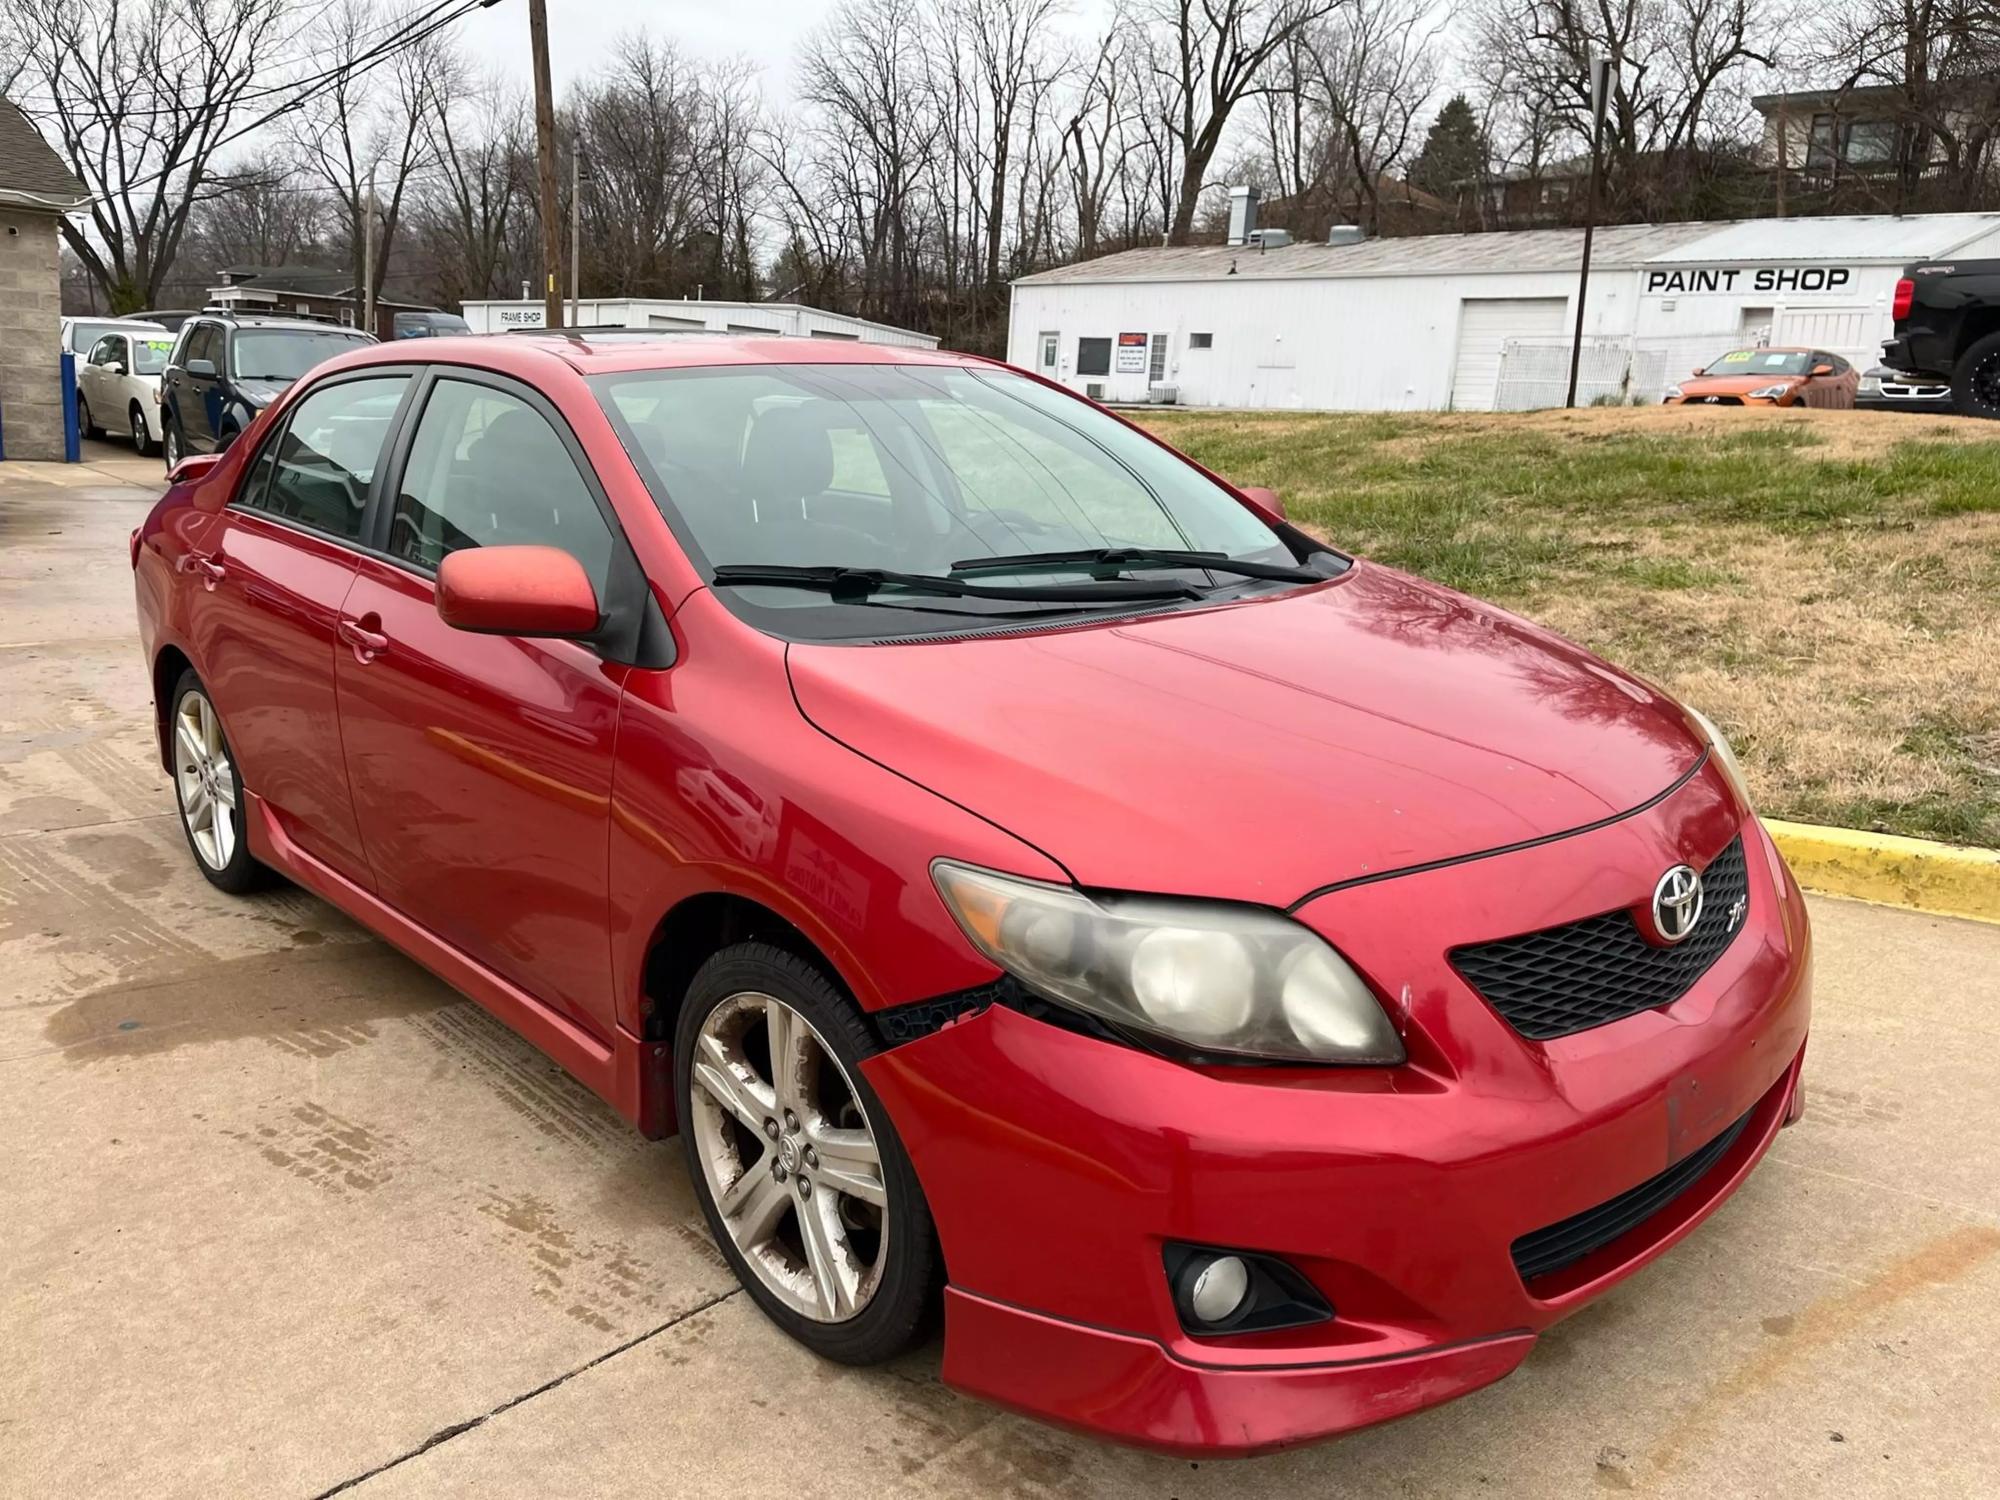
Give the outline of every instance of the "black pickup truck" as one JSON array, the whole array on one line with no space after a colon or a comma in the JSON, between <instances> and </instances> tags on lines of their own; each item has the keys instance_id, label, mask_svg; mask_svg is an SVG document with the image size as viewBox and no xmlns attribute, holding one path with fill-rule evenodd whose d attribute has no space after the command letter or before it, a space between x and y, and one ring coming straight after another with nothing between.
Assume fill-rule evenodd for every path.
<instances>
[{"instance_id":1,"label":"black pickup truck","mask_svg":"<svg viewBox=\"0 0 2000 1500\"><path fill-rule=\"evenodd\" d=\"M2000 419L2000 259L1916 264L1907 268L1894 296L1895 337L1883 344L1883 363L1893 370L1950 382L1953 406L1963 414Z\"/></svg>"}]
</instances>

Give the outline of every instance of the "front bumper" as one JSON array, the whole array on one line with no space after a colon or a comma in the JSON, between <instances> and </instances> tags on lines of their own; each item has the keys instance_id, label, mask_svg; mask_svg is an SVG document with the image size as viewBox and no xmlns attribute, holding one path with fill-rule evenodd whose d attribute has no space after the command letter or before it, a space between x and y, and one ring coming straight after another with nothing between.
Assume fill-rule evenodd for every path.
<instances>
[{"instance_id":1,"label":"front bumper","mask_svg":"<svg viewBox=\"0 0 2000 1500\"><path fill-rule=\"evenodd\" d=\"M1523 851L1335 891L1296 913L1340 945L1407 1014L1412 1063L1396 1070L1193 1068L994 1007L863 1064L913 1156L941 1236L950 1281L944 1375L954 1385L1046 1419L1176 1453L1237 1455L1313 1440L1431 1406L1501 1378L1524 1358L1536 1335L1681 1239L1746 1177L1795 1105L1808 1019L1811 960L1802 900L1761 827L1743 826L1753 894L1743 928L1707 975L1673 1005L1542 1044L1518 1036L1412 937L1448 912L1455 944L1530 929L1522 900L1606 911L1630 898L1626 885L1698 846L1720 848L1738 811L1710 771L1643 816ZM1259 1251L1287 1259L1337 1310L1330 1322L1268 1334L1196 1339L1181 1329L1161 1265L1167 1240ZM1625 1193L1748 1116L1744 1131L1710 1171L1646 1221L1573 1265L1526 1285L1512 1262L1513 1240Z\"/></svg>"}]
</instances>

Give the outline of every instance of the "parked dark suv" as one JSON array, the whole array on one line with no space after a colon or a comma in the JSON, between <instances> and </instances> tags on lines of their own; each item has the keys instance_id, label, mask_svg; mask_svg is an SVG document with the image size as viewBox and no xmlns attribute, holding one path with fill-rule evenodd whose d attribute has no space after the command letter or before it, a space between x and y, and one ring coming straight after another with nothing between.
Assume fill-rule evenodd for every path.
<instances>
[{"instance_id":1,"label":"parked dark suv","mask_svg":"<svg viewBox=\"0 0 2000 1500\"><path fill-rule=\"evenodd\" d=\"M293 381L324 360L377 340L364 332L324 322L206 310L188 319L181 327L161 380L162 442L169 471L188 453L223 450Z\"/></svg>"}]
</instances>

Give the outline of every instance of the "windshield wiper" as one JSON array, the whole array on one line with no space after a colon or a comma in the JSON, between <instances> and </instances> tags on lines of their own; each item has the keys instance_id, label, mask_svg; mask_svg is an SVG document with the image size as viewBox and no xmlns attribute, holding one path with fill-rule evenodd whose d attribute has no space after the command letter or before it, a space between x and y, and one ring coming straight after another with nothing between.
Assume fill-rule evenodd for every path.
<instances>
[{"instance_id":1,"label":"windshield wiper","mask_svg":"<svg viewBox=\"0 0 2000 1500\"><path fill-rule=\"evenodd\" d=\"M950 565L953 575L987 572L1017 572L1026 569L1076 567L1108 571L1137 567L1173 567L1198 568L1261 579L1306 582L1324 582L1324 575L1299 566L1233 559L1222 553L1136 547L1106 547L966 559Z\"/></svg>"},{"instance_id":2,"label":"windshield wiper","mask_svg":"<svg viewBox=\"0 0 2000 1500\"><path fill-rule=\"evenodd\" d=\"M1076 603L1132 603L1203 598L1204 591L1189 584L1119 579L1048 585L982 585L940 575L912 574L872 568L829 565L725 564L713 569L713 582L718 585L790 587L826 591L837 602L861 602L881 590L897 590L936 596L1017 602Z\"/></svg>"}]
</instances>

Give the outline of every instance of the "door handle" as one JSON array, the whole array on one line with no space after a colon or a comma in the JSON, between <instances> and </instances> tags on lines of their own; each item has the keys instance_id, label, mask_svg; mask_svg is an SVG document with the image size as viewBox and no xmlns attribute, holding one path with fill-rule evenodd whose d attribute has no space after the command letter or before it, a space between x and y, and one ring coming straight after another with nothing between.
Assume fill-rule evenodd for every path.
<instances>
[{"instance_id":1,"label":"door handle","mask_svg":"<svg viewBox=\"0 0 2000 1500\"><path fill-rule=\"evenodd\" d=\"M182 555L177 565L181 573L200 574L206 588L212 590L226 575L227 570L224 564L208 556L190 553Z\"/></svg>"},{"instance_id":2,"label":"door handle","mask_svg":"<svg viewBox=\"0 0 2000 1500\"><path fill-rule=\"evenodd\" d=\"M387 649L390 643L386 635L366 629L357 622L349 619L341 619L337 628L340 638L353 648L357 661L365 664Z\"/></svg>"}]
</instances>

